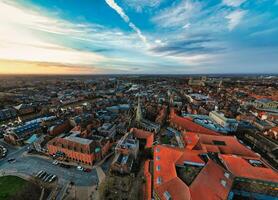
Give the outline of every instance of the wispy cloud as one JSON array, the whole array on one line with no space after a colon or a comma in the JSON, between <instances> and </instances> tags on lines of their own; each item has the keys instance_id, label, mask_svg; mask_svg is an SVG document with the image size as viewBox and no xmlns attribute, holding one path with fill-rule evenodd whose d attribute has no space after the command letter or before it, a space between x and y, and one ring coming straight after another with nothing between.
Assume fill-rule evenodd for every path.
<instances>
[{"instance_id":1,"label":"wispy cloud","mask_svg":"<svg viewBox=\"0 0 278 200\"><path fill-rule=\"evenodd\" d=\"M236 10L232 12L225 17L228 19L228 29L231 31L237 26L239 25L242 19L246 13L246 11L240 10Z\"/></svg>"},{"instance_id":2,"label":"wispy cloud","mask_svg":"<svg viewBox=\"0 0 278 200\"><path fill-rule=\"evenodd\" d=\"M139 2L135 0L123 0L124 3L128 5L128 6L132 8L137 12L143 12L146 8L150 8L153 9L159 7L159 5L160 5L166 1L164 0L140 0L140 2Z\"/></svg>"},{"instance_id":3,"label":"wispy cloud","mask_svg":"<svg viewBox=\"0 0 278 200\"><path fill-rule=\"evenodd\" d=\"M191 17L195 15L200 11L201 3L200 3L196 1L194 2L190 0L183 0L179 3L173 3L171 7L165 9L160 12L152 18L152 21L160 27L168 28L181 27L179 28L186 27L190 22Z\"/></svg>"},{"instance_id":4,"label":"wispy cloud","mask_svg":"<svg viewBox=\"0 0 278 200\"><path fill-rule=\"evenodd\" d=\"M244 3L246 0L223 0L223 3L228 6L235 7L237 7Z\"/></svg>"},{"instance_id":5,"label":"wispy cloud","mask_svg":"<svg viewBox=\"0 0 278 200\"><path fill-rule=\"evenodd\" d=\"M146 38L142 33L140 29L133 23L131 22L129 17L128 17L120 6L113 0L105 0L108 5L119 14L124 21L136 32L139 38L143 41L145 45L149 46L149 45Z\"/></svg>"}]
</instances>

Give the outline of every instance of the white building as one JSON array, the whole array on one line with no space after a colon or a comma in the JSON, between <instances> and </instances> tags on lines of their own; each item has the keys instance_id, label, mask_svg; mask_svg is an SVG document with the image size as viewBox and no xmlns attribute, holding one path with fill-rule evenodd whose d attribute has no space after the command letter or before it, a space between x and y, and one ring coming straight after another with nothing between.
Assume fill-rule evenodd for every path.
<instances>
[{"instance_id":1,"label":"white building","mask_svg":"<svg viewBox=\"0 0 278 200\"><path fill-rule=\"evenodd\" d=\"M238 121L235 119L230 118L226 118L224 114L218 111L212 111L209 113L209 117L218 124L224 128L228 130L226 131L232 132L236 131L238 126Z\"/></svg>"}]
</instances>

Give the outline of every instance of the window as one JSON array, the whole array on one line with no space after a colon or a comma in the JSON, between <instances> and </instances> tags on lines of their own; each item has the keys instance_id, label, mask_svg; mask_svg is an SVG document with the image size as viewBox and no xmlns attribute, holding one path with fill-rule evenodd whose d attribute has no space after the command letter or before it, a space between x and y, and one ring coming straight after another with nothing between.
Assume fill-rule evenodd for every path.
<instances>
[{"instance_id":1,"label":"window","mask_svg":"<svg viewBox=\"0 0 278 200\"><path fill-rule=\"evenodd\" d=\"M227 179L228 178L230 177L230 174L227 172L225 172L224 175Z\"/></svg>"},{"instance_id":2,"label":"window","mask_svg":"<svg viewBox=\"0 0 278 200\"><path fill-rule=\"evenodd\" d=\"M159 171L160 171L161 168L160 165L157 165L156 170Z\"/></svg>"},{"instance_id":3,"label":"window","mask_svg":"<svg viewBox=\"0 0 278 200\"><path fill-rule=\"evenodd\" d=\"M222 179L221 181L221 185L224 187L226 187L227 183L226 181Z\"/></svg>"},{"instance_id":4,"label":"window","mask_svg":"<svg viewBox=\"0 0 278 200\"><path fill-rule=\"evenodd\" d=\"M162 181L161 177L158 177L157 180L157 184L161 184L162 182Z\"/></svg>"},{"instance_id":5,"label":"window","mask_svg":"<svg viewBox=\"0 0 278 200\"><path fill-rule=\"evenodd\" d=\"M156 152L160 152L160 149L158 148L156 148Z\"/></svg>"},{"instance_id":6,"label":"window","mask_svg":"<svg viewBox=\"0 0 278 200\"><path fill-rule=\"evenodd\" d=\"M160 156L158 156L157 155L156 160L160 160Z\"/></svg>"}]
</instances>

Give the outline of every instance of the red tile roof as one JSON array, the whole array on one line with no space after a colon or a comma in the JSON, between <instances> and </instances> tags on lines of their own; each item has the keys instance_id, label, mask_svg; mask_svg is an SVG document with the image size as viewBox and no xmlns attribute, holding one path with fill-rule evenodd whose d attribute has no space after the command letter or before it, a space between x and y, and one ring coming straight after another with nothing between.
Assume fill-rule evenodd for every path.
<instances>
[{"instance_id":1,"label":"red tile roof","mask_svg":"<svg viewBox=\"0 0 278 200\"><path fill-rule=\"evenodd\" d=\"M205 162L200 158L199 154L204 153L203 151L189 150L184 150L183 154L181 156L177 161L175 164L178 165L184 165L184 162L193 163L197 163L201 165L205 165Z\"/></svg>"},{"instance_id":2,"label":"red tile roof","mask_svg":"<svg viewBox=\"0 0 278 200\"><path fill-rule=\"evenodd\" d=\"M245 157L251 157L256 158L260 157L260 156L256 154L251 150L246 147L240 143L238 141L235 137L229 136L215 136L209 135L199 134L199 138L200 138L199 142L201 143L202 149L205 149L209 152L219 152L222 154L230 154L237 155ZM225 143L225 145L216 145L214 142L216 141L220 141Z\"/></svg>"},{"instance_id":3,"label":"red tile roof","mask_svg":"<svg viewBox=\"0 0 278 200\"><path fill-rule=\"evenodd\" d=\"M141 129L133 128L131 130L132 134L133 132L134 137L142 139L146 139L146 143L145 148L151 148L153 144L154 140L154 134L151 132L145 131Z\"/></svg>"},{"instance_id":4,"label":"red tile roof","mask_svg":"<svg viewBox=\"0 0 278 200\"><path fill-rule=\"evenodd\" d=\"M191 200L191 197L190 192L188 187L182 180L177 177L174 177L174 178L167 182L161 185L160 187L156 188L156 193L160 198L162 200L166 200L165 195L166 191L167 192L171 195L171 199L176 200Z\"/></svg>"},{"instance_id":5,"label":"red tile roof","mask_svg":"<svg viewBox=\"0 0 278 200\"><path fill-rule=\"evenodd\" d=\"M232 155L220 155L220 157L224 162L224 163L228 170L232 172L236 177L242 177L252 179L263 180L278 183L278 174L273 170L265 165L265 167L256 167L250 164L247 159L240 157ZM254 159L258 161L260 160L256 159ZM264 164L262 161L261 162Z\"/></svg>"},{"instance_id":6,"label":"red tile roof","mask_svg":"<svg viewBox=\"0 0 278 200\"><path fill-rule=\"evenodd\" d=\"M186 144L185 148L188 149L202 150L206 152L211 152L225 154L232 154L241 156L246 157L256 158L260 157L260 156L256 154L251 150L246 147L240 143L239 142L235 137L231 136L218 136L208 135L191 132L183 132L183 137L185 145ZM213 142L224 142L225 145L218 145Z\"/></svg>"},{"instance_id":7,"label":"red tile roof","mask_svg":"<svg viewBox=\"0 0 278 200\"><path fill-rule=\"evenodd\" d=\"M146 182L145 181L144 194L144 200L151 200L152 191L151 184L151 180L152 182L151 178L150 169L149 171L150 160L146 160L144 164L144 175Z\"/></svg>"},{"instance_id":8,"label":"red tile roof","mask_svg":"<svg viewBox=\"0 0 278 200\"><path fill-rule=\"evenodd\" d=\"M182 149L167 147L168 146L157 145L154 149L154 154L153 177L153 183L156 194L158 195L160 199L166 199L165 196L165 192L167 192L171 195L172 199L179 200L190 200L190 194L188 186L181 180L177 177L176 169L175 167L175 163L179 160L183 153ZM160 183L159 184L158 179L160 179ZM159 171L158 167L160 167Z\"/></svg>"},{"instance_id":9,"label":"red tile roof","mask_svg":"<svg viewBox=\"0 0 278 200\"><path fill-rule=\"evenodd\" d=\"M201 134L216 135L220 135L220 134L212 130L206 128L198 124L193 122L191 118L186 118L178 116L175 112L174 109L171 109L170 114L170 124L180 130L184 130L192 132L197 132Z\"/></svg>"},{"instance_id":10,"label":"red tile roof","mask_svg":"<svg viewBox=\"0 0 278 200\"><path fill-rule=\"evenodd\" d=\"M224 176L225 170L213 161L211 159L202 170L190 186L190 190L192 199L197 200L205 199L206 200L227 199L227 197L232 186L232 181L231 177L227 178ZM222 180L225 184L225 186L221 184Z\"/></svg>"}]
</instances>

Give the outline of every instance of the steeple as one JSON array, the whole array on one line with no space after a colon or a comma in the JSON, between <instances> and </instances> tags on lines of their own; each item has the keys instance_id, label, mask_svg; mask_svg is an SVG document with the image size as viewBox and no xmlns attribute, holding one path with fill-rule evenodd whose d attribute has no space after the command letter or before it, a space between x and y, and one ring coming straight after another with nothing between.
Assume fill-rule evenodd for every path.
<instances>
[{"instance_id":1,"label":"steeple","mask_svg":"<svg viewBox=\"0 0 278 200\"><path fill-rule=\"evenodd\" d=\"M138 97L138 103L136 111L136 122L140 122L142 118L142 113L140 101L140 97Z\"/></svg>"}]
</instances>

